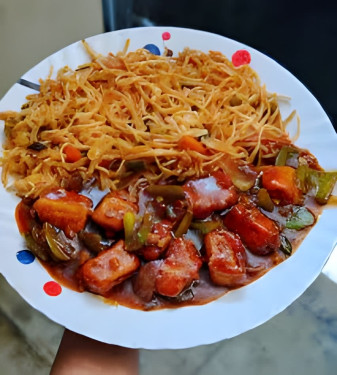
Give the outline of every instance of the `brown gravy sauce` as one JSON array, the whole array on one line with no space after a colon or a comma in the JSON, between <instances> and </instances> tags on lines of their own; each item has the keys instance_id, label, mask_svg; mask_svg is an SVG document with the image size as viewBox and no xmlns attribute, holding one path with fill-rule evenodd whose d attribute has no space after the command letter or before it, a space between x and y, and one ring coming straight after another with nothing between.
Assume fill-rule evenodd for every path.
<instances>
[{"instance_id":1,"label":"brown gravy sauce","mask_svg":"<svg viewBox=\"0 0 337 375\"><path fill-rule=\"evenodd\" d=\"M176 308L181 306L205 304L215 300L232 290L240 287L231 288L214 285L210 279L205 264L200 271L200 280L188 290L189 295L194 297L185 301L155 296L151 302L145 302L134 293L132 285L135 275L110 290L103 298L106 303L114 305L122 305L130 308L142 310L153 310L165 308ZM285 255L280 251L264 256L258 256L247 251L247 276L243 286L248 284L259 278L271 269L286 259ZM49 274L62 285L78 292L83 292L77 280L76 276L79 266L79 261L75 260L64 263L52 263L40 261ZM284 229L283 233L292 244L294 253L313 226L311 226L300 231ZM315 203L313 199L308 200L305 205L312 211L317 219L322 211L322 207ZM265 213L272 219L282 224L284 220L283 214L280 213L281 210L276 209L271 213ZM337 200L334 196L329 204L337 205ZM102 296L97 297L102 298Z\"/></svg>"},{"instance_id":2,"label":"brown gravy sauce","mask_svg":"<svg viewBox=\"0 0 337 375\"><path fill-rule=\"evenodd\" d=\"M200 271L200 280L194 285L190 287L188 293L192 293L194 299L189 299L185 301L167 298L160 296L155 296L151 302L144 302L138 295L134 293L132 285L135 275L110 290L103 298L106 303L115 305L121 305L135 309L144 310L152 310L166 308L173 308L190 305L202 305L215 300L232 290L237 288L232 288L214 285L209 277L208 268L204 265ZM65 264L53 264L49 262L44 262L40 261L49 274L62 285L77 292L83 292L77 282L76 274L79 265L76 261ZM284 255L281 253L258 257L246 251L250 263L255 266L247 273L247 277L243 286L249 284L260 277L285 259Z\"/></svg>"}]
</instances>

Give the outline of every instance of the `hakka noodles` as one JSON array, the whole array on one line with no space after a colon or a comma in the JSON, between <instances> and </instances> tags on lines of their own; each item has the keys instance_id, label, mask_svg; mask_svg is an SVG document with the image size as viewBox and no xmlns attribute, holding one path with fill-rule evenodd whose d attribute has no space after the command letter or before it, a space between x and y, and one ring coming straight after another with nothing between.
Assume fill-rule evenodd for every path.
<instances>
[{"instance_id":1,"label":"hakka noodles","mask_svg":"<svg viewBox=\"0 0 337 375\"><path fill-rule=\"evenodd\" d=\"M20 112L2 112L0 116L5 122L5 139L2 163L2 183L22 198L16 210L16 218L20 232L25 238L27 246L41 261L50 274L64 285L79 291L86 290L123 305L141 309L150 309L208 303L230 290L248 284L288 257L315 223L323 205L327 202L336 181L336 174L324 172L311 152L295 146L288 136L286 125L294 116L293 112L286 121L281 118L277 94L269 94L249 65L235 66L220 52L204 52L186 49L173 58L170 54L157 56L144 49L100 56L83 42L93 61L78 67L74 72L68 66L60 69L55 79L40 80L40 93L29 95Z\"/></svg>"}]
</instances>

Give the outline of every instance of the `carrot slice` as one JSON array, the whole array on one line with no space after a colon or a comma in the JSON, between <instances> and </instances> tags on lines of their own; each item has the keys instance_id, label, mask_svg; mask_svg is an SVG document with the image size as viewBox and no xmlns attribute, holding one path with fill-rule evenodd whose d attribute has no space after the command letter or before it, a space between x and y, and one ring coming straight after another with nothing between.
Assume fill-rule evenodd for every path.
<instances>
[{"instance_id":1,"label":"carrot slice","mask_svg":"<svg viewBox=\"0 0 337 375\"><path fill-rule=\"evenodd\" d=\"M203 144L199 141L193 137L188 135L185 135L181 137L178 143L178 145L181 149L188 150L192 150L200 153L201 154L205 155L207 154L207 150L204 144Z\"/></svg>"},{"instance_id":2,"label":"carrot slice","mask_svg":"<svg viewBox=\"0 0 337 375\"><path fill-rule=\"evenodd\" d=\"M63 151L65 154L65 161L71 163L76 162L82 158L82 154L81 153L78 149L71 145L66 145L63 150Z\"/></svg>"}]
</instances>

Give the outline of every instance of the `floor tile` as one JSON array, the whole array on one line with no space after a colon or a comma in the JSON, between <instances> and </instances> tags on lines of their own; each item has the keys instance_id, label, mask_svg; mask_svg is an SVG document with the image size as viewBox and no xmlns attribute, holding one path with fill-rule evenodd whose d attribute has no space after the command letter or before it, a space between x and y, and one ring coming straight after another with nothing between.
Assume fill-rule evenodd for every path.
<instances>
[{"instance_id":1,"label":"floor tile","mask_svg":"<svg viewBox=\"0 0 337 375\"><path fill-rule=\"evenodd\" d=\"M4 314L0 313L0 375L19 375L24 374L45 375L49 374L51 362L42 356L37 352L26 342L25 338L20 331Z\"/></svg>"},{"instance_id":2,"label":"floor tile","mask_svg":"<svg viewBox=\"0 0 337 375\"><path fill-rule=\"evenodd\" d=\"M51 364L53 362L63 332L63 328L50 320L42 314L33 308L21 298L5 280L0 274L0 310L3 315L7 317L17 329L21 333L21 337L42 357Z\"/></svg>"}]
</instances>

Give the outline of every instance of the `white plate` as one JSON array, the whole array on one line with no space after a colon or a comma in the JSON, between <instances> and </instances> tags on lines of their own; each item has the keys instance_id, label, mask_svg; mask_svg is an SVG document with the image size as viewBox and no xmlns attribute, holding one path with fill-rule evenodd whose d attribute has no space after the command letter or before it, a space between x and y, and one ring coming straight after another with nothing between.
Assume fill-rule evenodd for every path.
<instances>
[{"instance_id":1,"label":"white plate","mask_svg":"<svg viewBox=\"0 0 337 375\"><path fill-rule=\"evenodd\" d=\"M17 260L16 253L25 247L19 235L14 218L14 210L18 200L0 187L0 237L2 242L0 258L0 271L25 300L54 321L76 332L104 342L134 348L159 349L177 349L212 343L241 334L265 322L283 310L301 295L320 273L336 242L336 223L337 209L326 209L316 225L293 256L272 270L255 282L206 305L146 312L131 309L120 306L116 307L103 303L101 299L89 293L80 294L63 287L60 295L52 297L44 292L43 285L52 279L38 261L24 265ZM327 116L315 98L296 78L270 58L247 46L221 36L195 30L166 27L151 27L116 31L88 38L88 43L98 52L105 54L122 50L127 38L131 40L129 51L151 43L157 45L161 51L166 47L176 53L187 47L205 51L214 50L220 51L229 57L238 49L248 49L252 58L251 65L259 74L262 82L266 83L268 91L275 92L291 97L291 102L282 104L282 112L285 117L295 108L301 119L301 134L297 144L301 147L307 148L316 155L321 165L328 170L337 170L337 139L336 134ZM48 75L52 65L55 73L61 66L68 65L73 68L90 60L81 43L77 42L52 55L27 72L22 78L35 83ZM0 111L12 109L18 110L25 100L25 96L33 91L16 83L0 102ZM170 32L170 40L163 41L162 32ZM290 134L295 134L296 122L289 127Z\"/></svg>"}]
</instances>

